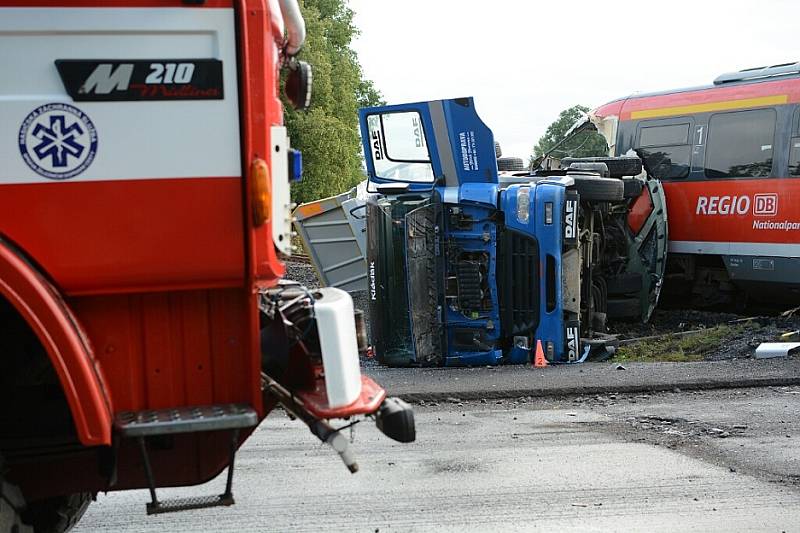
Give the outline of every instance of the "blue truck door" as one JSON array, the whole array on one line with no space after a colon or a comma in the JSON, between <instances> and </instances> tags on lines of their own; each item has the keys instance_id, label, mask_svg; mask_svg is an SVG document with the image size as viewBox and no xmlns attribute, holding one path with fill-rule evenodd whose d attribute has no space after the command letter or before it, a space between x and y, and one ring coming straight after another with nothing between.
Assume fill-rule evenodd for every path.
<instances>
[{"instance_id":1,"label":"blue truck door","mask_svg":"<svg viewBox=\"0 0 800 533\"><path fill-rule=\"evenodd\" d=\"M433 188L436 176L441 176L442 172L436 147L430 145L429 141L433 127L427 106L423 103L408 104L360 109L360 125L367 172L370 184L383 185L393 184L406 186L406 191L429 191Z\"/></svg>"},{"instance_id":2,"label":"blue truck door","mask_svg":"<svg viewBox=\"0 0 800 533\"><path fill-rule=\"evenodd\" d=\"M379 185L388 184L401 185L408 191L429 191L434 185L453 187L468 183L497 183L497 171L492 133L477 115L472 97L360 109L360 126L369 182Z\"/></svg>"}]
</instances>

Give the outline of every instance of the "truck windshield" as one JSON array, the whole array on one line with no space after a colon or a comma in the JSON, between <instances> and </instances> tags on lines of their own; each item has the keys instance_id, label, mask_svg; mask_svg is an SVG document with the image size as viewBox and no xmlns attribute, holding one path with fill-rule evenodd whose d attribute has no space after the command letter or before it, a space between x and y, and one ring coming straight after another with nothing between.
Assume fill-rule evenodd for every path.
<instances>
[{"instance_id":1,"label":"truck windshield","mask_svg":"<svg viewBox=\"0 0 800 533\"><path fill-rule=\"evenodd\" d=\"M425 133L419 112L408 111L369 115L367 121L369 132L372 158L376 177L393 181L431 183L434 178Z\"/></svg>"}]
</instances>

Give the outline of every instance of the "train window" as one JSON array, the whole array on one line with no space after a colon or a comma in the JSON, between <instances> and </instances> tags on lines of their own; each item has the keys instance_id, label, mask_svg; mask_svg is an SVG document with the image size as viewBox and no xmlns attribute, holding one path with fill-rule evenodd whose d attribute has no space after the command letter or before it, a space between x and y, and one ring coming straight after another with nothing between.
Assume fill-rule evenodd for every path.
<instances>
[{"instance_id":1,"label":"train window","mask_svg":"<svg viewBox=\"0 0 800 533\"><path fill-rule=\"evenodd\" d=\"M796 136L800 135L800 107L796 107L794 115L792 133Z\"/></svg>"},{"instance_id":2,"label":"train window","mask_svg":"<svg viewBox=\"0 0 800 533\"><path fill-rule=\"evenodd\" d=\"M789 174L792 176L800 176L800 137L792 137L790 146L789 169Z\"/></svg>"},{"instance_id":3,"label":"train window","mask_svg":"<svg viewBox=\"0 0 800 533\"><path fill-rule=\"evenodd\" d=\"M655 125L651 126L643 125L640 129L639 134L638 151L649 174L659 179L668 179L685 178L689 173L691 151L688 143L689 139L690 123L685 123Z\"/></svg>"},{"instance_id":4,"label":"train window","mask_svg":"<svg viewBox=\"0 0 800 533\"><path fill-rule=\"evenodd\" d=\"M642 127L640 137L640 146L644 147L653 146L675 145L688 144L689 123L675 124L659 126Z\"/></svg>"},{"instance_id":5,"label":"train window","mask_svg":"<svg viewBox=\"0 0 800 533\"><path fill-rule=\"evenodd\" d=\"M792 134L793 136L790 141L789 169L789 176L800 176L800 107L796 107L794 114L794 117L792 123Z\"/></svg>"},{"instance_id":6,"label":"train window","mask_svg":"<svg viewBox=\"0 0 800 533\"><path fill-rule=\"evenodd\" d=\"M776 116L774 109L760 109L717 114L711 116L709 123L709 132L706 153L705 176L711 178L742 177L757 177L770 176L772 169Z\"/></svg>"}]
</instances>

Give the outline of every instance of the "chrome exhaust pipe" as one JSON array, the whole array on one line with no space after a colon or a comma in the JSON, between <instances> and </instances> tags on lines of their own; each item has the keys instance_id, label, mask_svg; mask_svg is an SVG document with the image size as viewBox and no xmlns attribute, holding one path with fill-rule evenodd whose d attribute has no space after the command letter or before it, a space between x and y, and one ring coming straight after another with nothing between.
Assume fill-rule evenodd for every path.
<instances>
[{"instance_id":1,"label":"chrome exhaust pipe","mask_svg":"<svg viewBox=\"0 0 800 533\"><path fill-rule=\"evenodd\" d=\"M303 45L306 35L306 30L304 21L297 0L279 0L280 7L284 22L287 34L287 40L285 50L287 56L291 57L297 54Z\"/></svg>"}]
</instances>

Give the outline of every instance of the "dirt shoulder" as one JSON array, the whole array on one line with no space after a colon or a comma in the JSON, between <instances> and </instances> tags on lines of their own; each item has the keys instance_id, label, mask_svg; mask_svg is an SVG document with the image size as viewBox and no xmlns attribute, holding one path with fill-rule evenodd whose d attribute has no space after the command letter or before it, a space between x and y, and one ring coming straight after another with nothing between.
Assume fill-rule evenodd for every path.
<instances>
[{"instance_id":1,"label":"dirt shoulder","mask_svg":"<svg viewBox=\"0 0 800 533\"><path fill-rule=\"evenodd\" d=\"M674 361L678 362L731 360L753 357L756 348L763 342L780 342L783 334L800 330L800 316L765 315L748 317L729 313L709 312L689 310L657 310L648 324L619 322L610 324L611 333L618 334L623 344L613 360L620 362L629 361ZM640 342L630 342L639 338Z\"/></svg>"}]
</instances>

